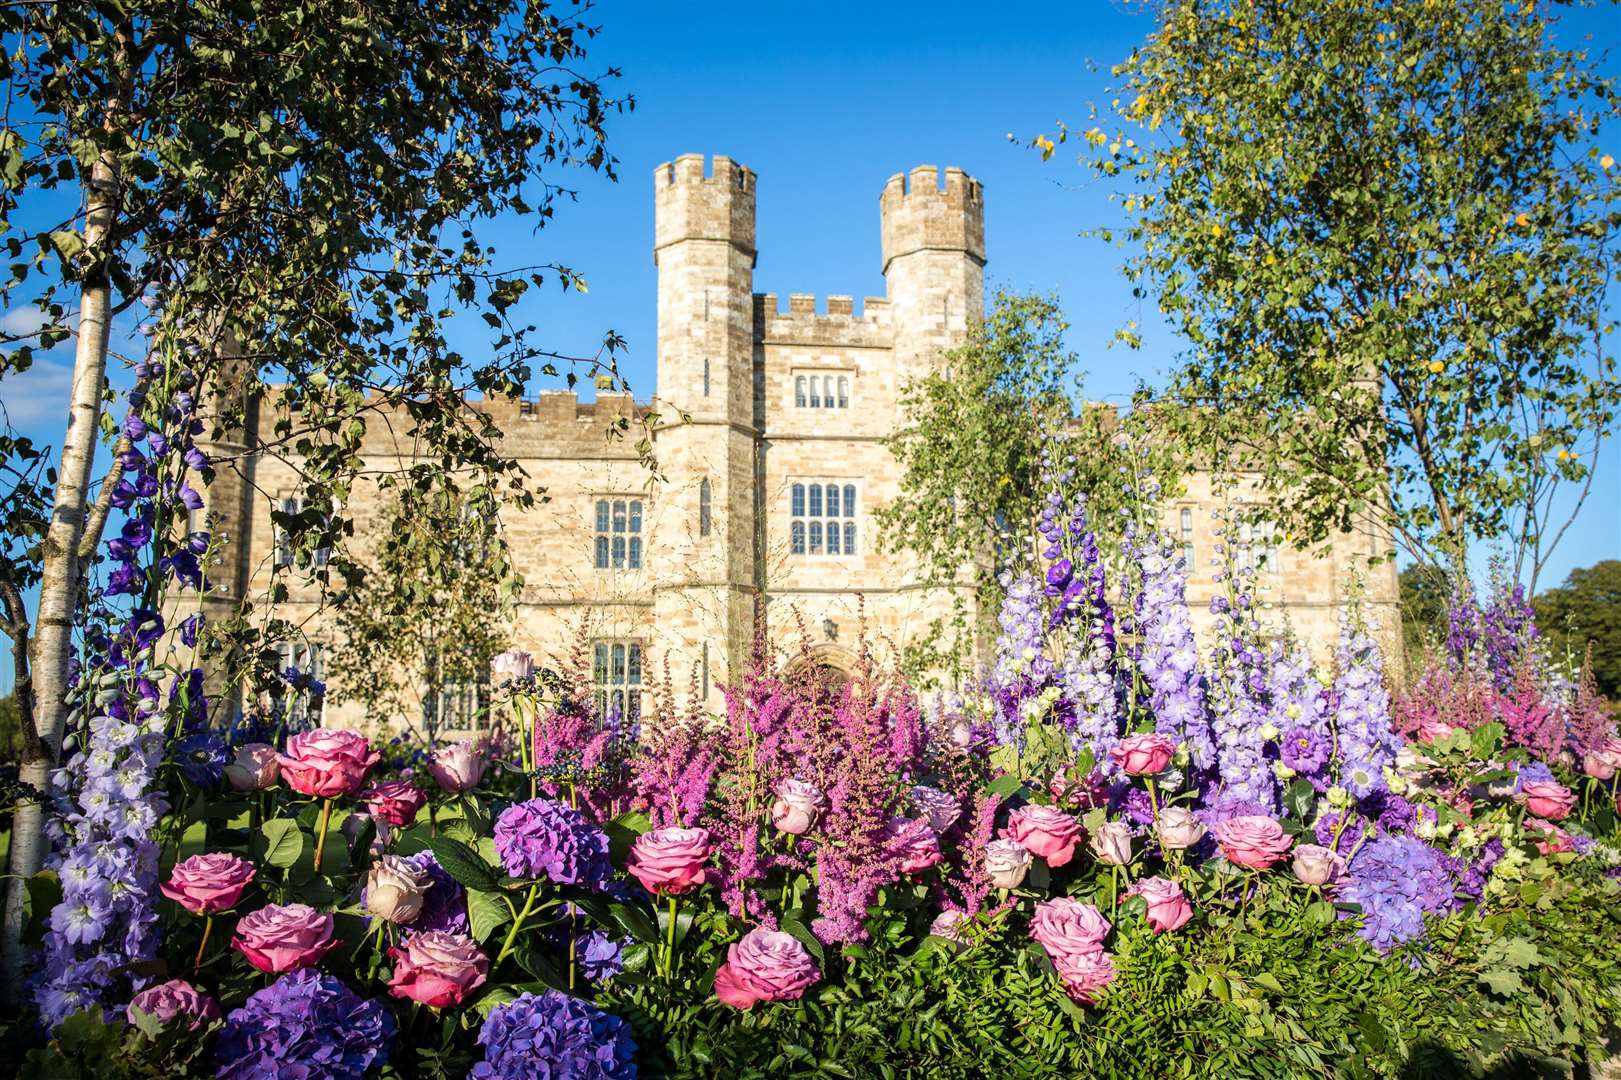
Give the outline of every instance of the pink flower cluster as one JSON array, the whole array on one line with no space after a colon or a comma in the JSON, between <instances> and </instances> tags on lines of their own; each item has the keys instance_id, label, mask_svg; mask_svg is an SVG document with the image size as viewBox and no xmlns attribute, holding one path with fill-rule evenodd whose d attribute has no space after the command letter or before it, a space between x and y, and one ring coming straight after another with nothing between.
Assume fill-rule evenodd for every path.
<instances>
[{"instance_id":1,"label":"pink flower cluster","mask_svg":"<svg viewBox=\"0 0 1621 1080\"><path fill-rule=\"evenodd\" d=\"M1112 929L1108 919L1094 906L1069 898L1059 898L1037 903L1030 924L1030 936L1044 947L1070 998L1084 1004L1093 1004L1098 993L1113 980L1115 973L1112 956L1102 946Z\"/></svg>"}]
</instances>

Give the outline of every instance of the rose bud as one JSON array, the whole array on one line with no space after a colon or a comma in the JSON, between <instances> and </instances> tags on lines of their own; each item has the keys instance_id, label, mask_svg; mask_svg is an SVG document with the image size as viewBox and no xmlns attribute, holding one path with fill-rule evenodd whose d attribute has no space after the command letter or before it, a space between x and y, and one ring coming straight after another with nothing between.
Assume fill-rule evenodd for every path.
<instances>
[{"instance_id":1,"label":"rose bud","mask_svg":"<svg viewBox=\"0 0 1621 1080\"><path fill-rule=\"evenodd\" d=\"M367 773L380 759L380 755L370 750L367 738L353 731L338 729L318 729L289 736L285 753L279 756L282 777L296 792L320 798L330 798L354 794L363 786Z\"/></svg>"},{"instance_id":2,"label":"rose bud","mask_svg":"<svg viewBox=\"0 0 1621 1080\"><path fill-rule=\"evenodd\" d=\"M222 1013L215 999L201 992L186 980L174 979L147 988L134 996L129 1003L129 1009L145 1013L155 1018L160 1024L167 1025L181 1017L187 1018L189 1030L196 1030L205 1020L218 1019Z\"/></svg>"},{"instance_id":3,"label":"rose bud","mask_svg":"<svg viewBox=\"0 0 1621 1080\"><path fill-rule=\"evenodd\" d=\"M1160 808L1156 824L1157 835L1161 848L1168 850L1186 849L1198 843L1206 833L1206 827L1196 819L1192 811L1182 807L1169 806Z\"/></svg>"},{"instance_id":4,"label":"rose bud","mask_svg":"<svg viewBox=\"0 0 1621 1080\"><path fill-rule=\"evenodd\" d=\"M398 924L409 924L421 913L426 893L432 883L429 874L398 856L383 855L374 862L369 870L365 892L365 908L386 921Z\"/></svg>"},{"instance_id":5,"label":"rose bud","mask_svg":"<svg viewBox=\"0 0 1621 1080\"><path fill-rule=\"evenodd\" d=\"M224 767L224 773L232 788L238 791L254 791L265 790L275 785L280 778L280 767L277 753L273 746L263 743L248 743L237 748L234 761Z\"/></svg>"},{"instance_id":6,"label":"rose bud","mask_svg":"<svg viewBox=\"0 0 1621 1080\"><path fill-rule=\"evenodd\" d=\"M428 931L410 935L401 947L390 948L388 955L397 961L389 986L391 996L415 1001L436 1009L460 1004L467 995L485 982L491 963L470 936L442 931Z\"/></svg>"},{"instance_id":7,"label":"rose bud","mask_svg":"<svg viewBox=\"0 0 1621 1080\"><path fill-rule=\"evenodd\" d=\"M234 908L256 875L256 868L244 859L228 853L211 853L193 856L175 865L168 882L160 886L162 893L195 915L212 915Z\"/></svg>"},{"instance_id":8,"label":"rose bud","mask_svg":"<svg viewBox=\"0 0 1621 1080\"><path fill-rule=\"evenodd\" d=\"M631 847L627 862L627 870L650 892L660 895L679 895L702 885L706 878L706 865L712 850L708 830L667 827L653 830L640 836Z\"/></svg>"},{"instance_id":9,"label":"rose bud","mask_svg":"<svg viewBox=\"0 0 1621 1080\"><path fill-rule=\"evenodd\" d=\"M1084 831L1079 821L1071 815L1051 806L1031 804L1012 811L1007 827L1001 830L1001 836L1019 843L1035 855L1042 857L1051 868L1061 867L1071 860Z\"/></svg>"},{"instance_id":10,"label":"rose bud","mask_svg":"<svg viewBox=\"0 0 1621 1080\"><path fill-rule=\"evenodd\" d=\"M1105 823L1097 828L1096 833L1091 839L1090 846L1096 860L1109 865L1127 865L1131 860L1132 833L1129 824L1117 821Z\"/></svg>"},{"instance_id":11,"label":"rose bud","mask_svg":"<svg viewBox=\"0 0 1621 1080\"><path fill-rule=\"evenodd\" d=\"M375 785L359 795L360 799L367 804L371 814L390 825L399 828L409 827L427 802L427 795L406 779L399 779Z\"/></svg>"},{"instance_id":12,"label":"rose bud","mask_svg":"<svg viewBox=\"0 0 1621 1080\"><path fill-rule=\"evenodd\" d=\"M1146 919L1156 933L1174 931L1192 919L1193 910L1180 885L1164 877L1142 878L1125 892L1125 896L1141 896L1147 904Z\"/></svg>"},{"instance_id":13,"label":"rose bud","mask_svg":"<svg viewBox=\"0 0 1621 1080\"><path fill-rule=\"evenodd\" d=\"M1030 851L1016 841L1002 839L988 842L984 849L984 869L993 887L1003 889L1016 889L1024 882L1033 860Z\"/></svg>"},{"instance_id":14,"label":"rose bud","mask_svg":"<svg viewBox=\"0 0 1621 1080\"><path fill-rule=\"evenodd\" d=\"M773 823L778 830L789 835L802 835L816 827L827 807L827 798L815 784L795 779L787 779L775 788L776 799L771 810Z\"/></svg>"},{"instance_id":15,"label":"rose bud","mask_svg":"<svg viewBox=\"0 0 1621 1080\"><path fill-rule=\"evenodd\" d=\"M1292 869L1298 880L1307 885L1320 887L1334 885L1344 878L1347 872L1347 865L1344 857L1329 848L1314 844L1303 844L1295 848Z\"/></svg>"},{"instance_id":16,"label":"rose bud","mask_svg":"<svg viewBox=\"0 0 1621 1080\"><path fill-rule=\"evenodd\" d=\"M483 778L487 765L484 753L478 745L467 741L460 741L437 749L430 757L427 768L431 776L444 792L453 794L464 793L477 787Z\"/></svg>"},{"instance_id":17,"label":"rose bud","mask_svg":"<svg viewBox=\"0 0 1621 1080\"><path fill-rule=\"evenodd\" d=\"M268 905L245 916L238 923L232 945L240 951L257 970L275 974L309 966L317 962L325 953L342 943L334 939L334 920L332 915L319 912L301 902L285 905Z\"/></svg>"},{"instance_id":18,"label":"rose bud","mask_svg":"<svg viewBox=\"0 0 1621 1080\"><path fill-rule=\"evenodd\" d=\"M1176 745L1170 738L1158 733L1143 733L1126 736L1109 751L1109 758L1126 773L1137 776L1158 774L1168 767L1176 751Z\"/></svg>"}]
</instances>

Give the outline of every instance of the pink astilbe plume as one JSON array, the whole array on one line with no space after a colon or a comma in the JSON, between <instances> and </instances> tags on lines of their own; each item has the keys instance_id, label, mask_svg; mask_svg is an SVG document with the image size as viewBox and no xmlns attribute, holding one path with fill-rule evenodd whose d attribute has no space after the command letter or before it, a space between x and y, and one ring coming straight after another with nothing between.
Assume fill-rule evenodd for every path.
<instances>
[{"instance_id":1,"label":"pink astilbe plume","mask_svg":"<svg viewBox=\"0 0 1621 1080\"><path fill-rule=\"evenodd\" d=\"M1496 717L1504 725L1510 743L1524 747L1541 760L1551 760L1563 748L1565 727L1563 710L1547 699L1533 661L1528 651L1516 665L1511 684L1507 690L1498 693L1495 702Z\"/></svg>"},{"instance_id":2,"label":"pink astilbe plume","mask_svg":"<svg viewBox=\"0 0 1621 1080\"><path fill-rule=\"evenodd\" d=\"M1428 741L1443 737L1454 729L1472 731L1495 718L1497 695L1490 680L1476 663L1454 667L1432 660L1393 701L1391 712L1392 727L1407 738Z\"/></svg>"},{"instance_id":3,"label":"pink astilbe plume","mask_svg":"<svg viewBox=\"0 0 1621 1080\"><path fill-rule=\"evenodd\" d=\"M974 796L972 811L959 844L951 853L949 862L956 868L948 880L948 885L956 890L961 902L961 909L971 916L981 912L992 886L984 866L984 849L995 837L996 820L1001 800L984 790Z\"/></svg>"},{"instance_id":4,"label":"pink astilbe plume","mask_svg":"<svg viewBox=\"0 0 1621 1080\"><path fill-rule=\"evenodd\" d=\"M673 827L696 827L706 823L702 820L721 758L714 728L704 717L697 695L691 695L686 713L677 715L668 703L672 696L659 692L641 751L630 761L632 805L648 814L654 828Z\"/></svg>"},{"instance_id":5,"label":"pink astilbe plume","mask_svg":"<svg viewBox=\"0 0 1621 1080\"><path fill-rule=\"evenodd\" d=\"M1590 642L1586 652L1576 692L1569 710L1568 723L1569 738L1577 754L1585 754L1599 749L1618 735L1616 722L1598 693L1592 665L1592 647Z\"/></svg>"}]
</instances>

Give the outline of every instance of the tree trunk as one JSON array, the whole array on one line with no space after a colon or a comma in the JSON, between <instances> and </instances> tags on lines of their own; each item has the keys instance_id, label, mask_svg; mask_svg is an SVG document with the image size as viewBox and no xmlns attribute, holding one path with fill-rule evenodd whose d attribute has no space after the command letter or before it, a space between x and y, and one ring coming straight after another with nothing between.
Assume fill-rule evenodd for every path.
<instances>
[{"instance_id":1,"label":"tree trunk","mask_svg":"<svg viewBox=\"0 0 1621 1080\"><path fill-rule=\"evenodd\" d=\"M65 726L68 665L73 652L72 623L83 579L78 549L84 529L89 488L97 445L108 349L111 285L104 261L111 256L111 235L118 198L118 178L108 155L91 168L84 239L89 268L83 280L69 416L49 527L43 545L41 587L32 658L38 743L24 748L20 779L45 794L59 759ZM45 805L24 799L17 804L13 821L4 912L3 995L11 1004L21 1000L26 953L22 938L27 880L42 869L45 853Z\"/></svg>"}]
</instances>

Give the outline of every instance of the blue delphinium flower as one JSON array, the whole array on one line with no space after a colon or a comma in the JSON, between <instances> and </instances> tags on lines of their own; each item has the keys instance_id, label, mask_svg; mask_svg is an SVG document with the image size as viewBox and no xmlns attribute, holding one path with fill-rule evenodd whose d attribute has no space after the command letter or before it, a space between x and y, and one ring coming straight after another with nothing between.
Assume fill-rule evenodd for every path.
<instances>
[{"instance_id":1,"label":"blue delphinium flower","mask_svg":"<svg viewBox=\"0 0 1621 1080\"><path fill-rule=\"evenodd\" d=\"M223 768L233 760L233 756L226 742L217 734L210 732L199 732L188 736L175 745L173 755L186 779L202 787L212 787L217 785L223 777Z\"/></svg>"},{"instance_id":2,"label":"blue delphinium flower","mask_svg":"<svg viewBox=\"0 0 1621 1080\"><path fill-rule=\"evenodd\" d=\"M1390 696L1384 684L1380 651L1366 627L1349 618L1343 620L1336 655L1337 675L1334 686L1335 706L1333 720L1339 744L1338 782L1359 799L1378 794L1388 788L1384 770L1393 765L1402 742L1390 727Z\"/></svg>"},{"instance_id":3,"label":"blue delphinium flower","mask_svg":"<svg viewBox=\"0 0 1621 1080\"><path fill-rule=\"evenodd\" d=\"M626 1022L574 997L550 990L540 995L526 993L492 1010L481 1029L478 1042L485 1047L486 1057L469 1072L470 1080L528 1080L539 1075L559 1080L635 1080L635 1043Z\"/></svg>"},{"instance_id":4,"label":"blue delphinium flower","mask_svg":"<svg viewBox=\"0 0 1621 1080\"><path fill-rule=\"evenodd\" d=\"M374 1066L386 1063L396 1026L391 1012L379 1001L362 999L338 979L308 968L289 974L250 996L244 1005L229 1014L216 1044L217 1080L273 1080L293 1076L341 1080L359 1080Z\"/></svg>"},{"instance_id":5,"label":"blue delphinium flower","mask_svg":"<svg viewBox=\"0 0 1621 1080\"><path fill-rule=\"evenodd\" d=\"M1130 621L1138 640L1131 657L1148 690L1148 708L1154 717L1155 730L1187 747L1195 770L1209 770L1217 761L1206 706L1206 689L1185 597L1187 567L1169 538L1139 537L1129 528L1124 541L1124 561L1135 570L1135 580L1127 580L1131 594Z\"/></svg>"}]
</instances>

